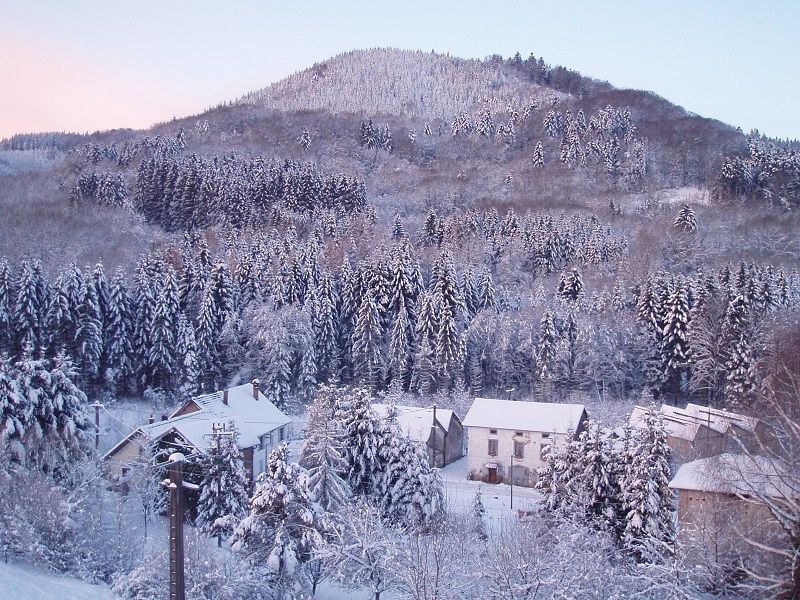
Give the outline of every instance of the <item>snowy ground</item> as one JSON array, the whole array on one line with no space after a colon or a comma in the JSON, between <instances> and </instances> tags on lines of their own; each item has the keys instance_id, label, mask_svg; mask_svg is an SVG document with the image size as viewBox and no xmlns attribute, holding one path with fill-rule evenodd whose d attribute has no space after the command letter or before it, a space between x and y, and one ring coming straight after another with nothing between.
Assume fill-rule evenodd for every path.
<instances>
[{"instance_id":1,"label":"snowy ground","mask_svg":"<svg viewBox=\"0 0 800 600\"><path fill-rule=\"evenodd\" d=\"M441 470L448 510L458 514L470 515L476 491L480 485L482 492L482 501L486 511L487 526L493 526L513 515L519 510L529 511L537 508L542 498L541 494L533 489L517 486L513 486L513 509L511 505L512 488L508 484L490 484L466 480L467 470L466 466L467 458L464 457Z\"/></svg>"},{"instance_id":2,"label":"snowy ground","mask_svg":"<svg viewBox=\"0 0 800 600\"><path fill-rule=\"evenodd\" d=\"M112 600L117 598L106 585L91 585L73 578L60 576L25 565L0 563L0 597L4 600Z\"/></svg>"}]
</instances>

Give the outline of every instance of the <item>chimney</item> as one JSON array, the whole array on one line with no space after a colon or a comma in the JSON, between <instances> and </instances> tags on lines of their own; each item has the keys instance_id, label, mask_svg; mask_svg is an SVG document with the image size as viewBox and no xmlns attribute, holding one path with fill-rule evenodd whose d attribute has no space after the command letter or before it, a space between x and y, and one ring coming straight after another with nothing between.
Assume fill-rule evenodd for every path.
<instances>
[{"instance_id":1,"label":"chimney","mask_svg":"<svg viewBox=\"0 0 800 600\"><path fill-rule=\"evenodd\" d=\"M167 413L162 413L161 417L161 421L165 421L169 418L168 417Z\"/></svg>"},{"instance_id":2,"label":"chimney","mask_svg":"<svg viewBox=\"0 0 800 600\"><path fill-rule=\"evenodd\" d=\"M150 413L149 418L149 424L153 424L154 422L154 413Z\"/></svg>"},{"instance_id":3,"label":"chimney","mask_svg":"<svg viewBox=\"0 0 800 600\"><path fill-rule=\"evenodd\" d=\"M253 396L256 400L260 399L259 398L259 386L260 382L259 379L254 379L252 382Z\"/></svg>"},{"instance_id":4,"label":"chimney","mask_svg":"<svg viewBox=\"0 0 800 600\"><path fill-rule=\"evenodd\" d=\"M229 395L228 389L225 389L223 392L223 404L227 406L228 406L229 402L229 398L228 393Z\"/></svg>"}]
</instances>

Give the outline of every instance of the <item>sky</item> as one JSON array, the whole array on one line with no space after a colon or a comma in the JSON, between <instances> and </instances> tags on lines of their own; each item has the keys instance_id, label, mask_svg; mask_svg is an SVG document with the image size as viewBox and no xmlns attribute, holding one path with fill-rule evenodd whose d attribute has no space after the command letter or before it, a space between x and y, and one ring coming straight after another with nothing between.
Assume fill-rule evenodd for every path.
<instances>
[{"instance_id":1,"label":"sky","mask_svg":"<svg viewBox=\"0 0 800 600\"><path fill-rule=\"evenodd\" d=\"M800 9L799 0L605 0L491 0L415 0L387 2L380 0L217 0L0 0L0 139L18 133L50 131L90 132L121 127L144 128L157 122L197 114L224 101L234 99L348 50L381 47L429 50L466 58L535 54L554 66L558 64L621 87L649 90L699 115L715 118L748 131L755 128L772 137L800 139L800 78L798 72Z\"/></svg>"}]
</instances>

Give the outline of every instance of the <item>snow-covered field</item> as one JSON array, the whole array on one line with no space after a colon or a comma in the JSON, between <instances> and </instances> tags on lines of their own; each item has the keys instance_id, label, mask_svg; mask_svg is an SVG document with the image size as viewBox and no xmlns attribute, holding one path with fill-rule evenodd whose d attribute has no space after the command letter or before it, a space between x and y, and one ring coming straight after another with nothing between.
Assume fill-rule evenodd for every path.
<instances>
[{"instance_id":1,"label":"snow-covered field","mask_svg":"<svg viewBox=\"0 0 800 600\"><path fill-rule=\"evenodd\" d=\"M506 484L489 484L466 480L467 470L466 466L467 458L464 457L441 470L448 510L458 514L470 515L476 491L481 486L483 504L486 511L486 520L489 527L497 524L515 514L519 510L528 511L536 509L542 498L541 494L530 488L525 488L518 486L513 486L513 509L511 505L512 488Z\"/></svg>"},{"instance_id":2,"label":"snow-covered field","mask_svg":"<svg viewBox=\"0 0 800 600\"><path fill-rule=\"evenodd\" d=\"M60 576L36 568L32 566L0 563L0 597L4 600L112 600L116 597L106 585L91 585L73 578Z\"/></svg>"}]
</instances>

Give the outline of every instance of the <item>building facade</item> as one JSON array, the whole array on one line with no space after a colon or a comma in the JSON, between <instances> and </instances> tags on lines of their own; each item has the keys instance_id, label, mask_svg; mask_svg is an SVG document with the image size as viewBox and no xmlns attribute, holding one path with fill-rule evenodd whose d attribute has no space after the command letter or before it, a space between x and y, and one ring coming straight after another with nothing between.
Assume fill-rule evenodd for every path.
<instances>
[{"instance_id":1,"label":"building facade","mask_svg":"<svg viewBox=\"0 0 800 600\"><path fill-rule=\"evenodd\" d=\"M571 436L577 436L585 426L588 417L584 405L543 403L476 398L464 421L468 439L467 478L491 483L511 483L522 486L533 486L538 480L538 470L547 466L545 454L552 445L560 446Z\"/></svg>"}]
</instances>

